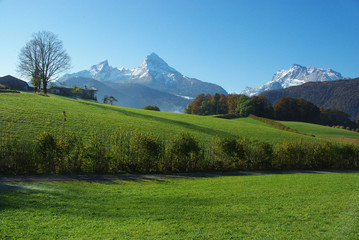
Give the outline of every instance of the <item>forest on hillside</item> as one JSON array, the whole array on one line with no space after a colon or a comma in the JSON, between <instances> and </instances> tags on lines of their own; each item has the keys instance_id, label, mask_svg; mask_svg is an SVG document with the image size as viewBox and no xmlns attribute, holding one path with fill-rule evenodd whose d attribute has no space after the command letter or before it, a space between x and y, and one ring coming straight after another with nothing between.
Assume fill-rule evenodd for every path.
<instances>
[{"instance_id":1,"label":"forest on hillside","mask_svg":"<svg viewBox=\"0 0 359 240\"><path fill-rule=\"evenodd\" d=\"M325 108L337 109L342 111L346 113L350 116L351 120L355 120L359 113L359 78L354 78L356 79L321 82L309 82L299 86L291 87L283 89L276 90L266 91L262 93L272 104L278 101L282 97L286 97L286 96L298 98L303 98L306 100L311 102L317 106Z\"/></svg>"},{"instance_id":2,"label":"forest on hillside","mask_svg":"<svg viewBox=\"0 0 359 240\"><path fill-rule=\"evenodd\" d=\"M218 93L214 95L208 94L199 94L194 101L185 108L185 113L199 115L217 115L224 118L246 117L252 114L256 116L285 121L297 121L334 126L341 126L353 129L359 128L359 121L355 122L351 121L348 114L342 111L335 109L320 107L302 98L282 97L272 105L272 104L264 95L250 97L243 95L232 94L227 96Z\"/></svg>"}]
</instances>

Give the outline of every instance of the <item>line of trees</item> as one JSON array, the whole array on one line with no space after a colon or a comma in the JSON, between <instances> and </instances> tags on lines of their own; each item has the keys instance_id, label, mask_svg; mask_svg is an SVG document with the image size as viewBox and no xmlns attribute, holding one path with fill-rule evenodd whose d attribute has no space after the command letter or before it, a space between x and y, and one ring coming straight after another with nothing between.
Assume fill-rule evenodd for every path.
<instances>
[{"instance_id":1,"label":"line of trees","mask_svg":"<svg viewBox=\"0 0 359 240\"><path fill-rule=\"evenodd\" d=\"M321 124L326 125L338 125L351 128L353 129L359 127L357 124L349 119L349 115L342 111L334 109L326 109L322 107L319 108L309 101L302 98L282 97L273 105L262 95L250 97L243 95L231 94L227 96L216 93L215 95L207 94L199 94L192 103L186 106L185 113L189 114L204 115L222 115L222 117L247 117L251 114L256 116L285 121L297 121Z\"/></svg>"}]
</instances>

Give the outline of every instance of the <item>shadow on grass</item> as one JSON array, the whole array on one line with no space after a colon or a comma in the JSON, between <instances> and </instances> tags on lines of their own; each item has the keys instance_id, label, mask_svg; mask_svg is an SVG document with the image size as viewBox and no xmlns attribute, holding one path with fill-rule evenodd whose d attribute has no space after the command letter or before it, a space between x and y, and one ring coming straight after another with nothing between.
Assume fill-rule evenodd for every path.
<instances>
[{"instance_id":1,"label":"shadow on grass","mask_svg":"<svg viewBox=\"0 0 359 240\"><path fill-rule=\"evenodd\" d=\"M128 181L141 183L149 181L161 184L168 182L166 179L135 179L131 180L120 181L108 180L88 180L86 185L76 186L74 182L74 186L64 185L37 183L32 182L24 184L14 183L0 183L0 210L13 210L25 212L39 216L36 221L45 221L53 216L68 216L63 219L96 220L102 221L108 219L116 219L120 221L134 221L155 218L158 220L165 219L170 215L176 215L180 211L194 209L199 206L210 206L214 204L210 198L193 193L169 195L164 188L157 192L155 187L153 192L145 187L144 192L142 186L138 189L138 184L135 190L127 187L124 188L120 185L125 185ZM91 186L92 182L98 186Z\"/></svg>"},{"instance_id":2,"label":"shadow on grass","mask_svg":"<svg viewBox=\"0 0 359 240\"><path fill-rule=\"evenodd\" d=\"M172 124L180 126L189 130L196 131L208 134L214 137L219 136L225 136L235 138L239 137L235 135L228 132L220 131L222 130L217 130L210 128L200 126L186 122L177 120L173 120L156 116L152 116L150 115L137 113L130 111L125 110L123 109L113 108L108 106L96 105L96 107L97 107L118 112L123 114L129 116L142 119L146 119L146 120L150 119L155 121L164 123L172 125ZM94 106L93 103L84 102L80 102L81 104L90 105Z\"/></svg>"}]
</instances>

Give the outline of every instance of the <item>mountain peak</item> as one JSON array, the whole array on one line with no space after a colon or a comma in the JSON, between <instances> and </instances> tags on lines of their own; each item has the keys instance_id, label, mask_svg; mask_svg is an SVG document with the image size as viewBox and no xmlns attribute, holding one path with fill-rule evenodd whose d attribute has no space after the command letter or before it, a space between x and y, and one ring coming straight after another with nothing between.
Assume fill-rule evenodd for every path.
<instances>
[{"instance_id":1,"label":"mountain peak","mask_svg":"<svg viewBox=\"0 0 359 240\"><path fill-rule=\"evenodd\" d=\"M264 91L270 90L281 89L293 86L297 86L307 82L314 82L331 81L335 80L344 79L344 78L341 74L334 71L330 69L323 69L307 66L307 67L297 64L293 64L291 68L287 70L281 70L276 72L273 77L272 80L266 83L258 88L246 88L242 93L250 96L257 95Z\"/></svg>"},{"instance_id":2,"label":"mountain peak","mask_svg":"<svg viewBox=\"0 0 359 240\"><path fill-rule=\"evenodd\" d=\"M101 71L109 68L108 60L106 59L97 64L92 66L91 69L92 70L97 71L95 72L99 72Z\"/></svg>"},{"instance_id":3,"label":"mountain peak","mask_svg":"<svg viewBox=\"0 0 359 240\"><path fill-rule=\"evenodd\" d=\"M105 59L103 60L98 64L103 64L108 65L108 59Z\"/></svg>"},{"instance_id":4,"label":"mountain peak","mask_svg":"<svg viewBox=\"0 0 359 240\"><path fill-rule=\"evenodd\" d=\"M163 60L156 54L157 53L152 52L146 56L146 58L150 58L154 59L155 58Z\"/></svg>"},{"instance_id":5,"label":"mountain peak","mask_svg":"<svg viewBox=\"0 0 359 240\"><path fill-rule=\"evenodd\" d=\"M167 73L177 74L181 74L171 67L160 57L155 53L153 52L148 55L147 55L140 66L134 70L134 75L141 75L148 71L155 72L164 73L169 74Z\"/></svg>"},{"instance_id":6,"label":"mountain peak","mask_svg":"<svg viewBox=\"0 0 359 240\"><path fill-rule=\"evenodd\" d=\"M103 60L97 64L92 66L90 70L85 70L75 73L65 75L58 80L63 82L78 77L97 80L113 88L117 88L116 86L123 84L132 84L151 88L169 94L173 94L178 96L195 97L201 92L214 94L215 92L226 94L228 93L220 86L210 83L203 82L199 80L186 77L182 74L170 66L160 57L156 53L152 52L146 56L141 65L132 69L121 68L110 66L107 60Z\"/></svg>"},{"instance_id":7,"label":"mountain peak","mask_svg":"<svg viewBox=\"0 0 359 240\"><path fill-rule=\"evenodd\" d=\"M291 68L302 68L304 67L298 64L293 64Z\"/></svg>"},{"instance_id":8,"label":"mountain peak","mask_svg":"<svg viewBox=\"0 0 359 240\"><path fill-rule=\"evenodd\" d=\"M146 57L144 61L148 65L160 65L164 66L168 65L163 59L156 54L156 53L153 52L146 56Z\"/></svg>"}]
</instances>

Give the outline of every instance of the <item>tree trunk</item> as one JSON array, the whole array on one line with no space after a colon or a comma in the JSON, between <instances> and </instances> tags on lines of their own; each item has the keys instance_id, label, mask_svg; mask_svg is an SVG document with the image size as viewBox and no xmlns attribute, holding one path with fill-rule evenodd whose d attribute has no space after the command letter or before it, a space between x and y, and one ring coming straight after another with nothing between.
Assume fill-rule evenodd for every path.
<instances>
[{"instance_id":1,"label":"tree trunk","mask_svg":"<svg viewBox=\"0 0 359 240\"><path fill-rule=\"evenodd\" d=\"M45 80L43 80L43 89L44 95L47 95L47 81Z\"/></svg>"}]
</instances>

